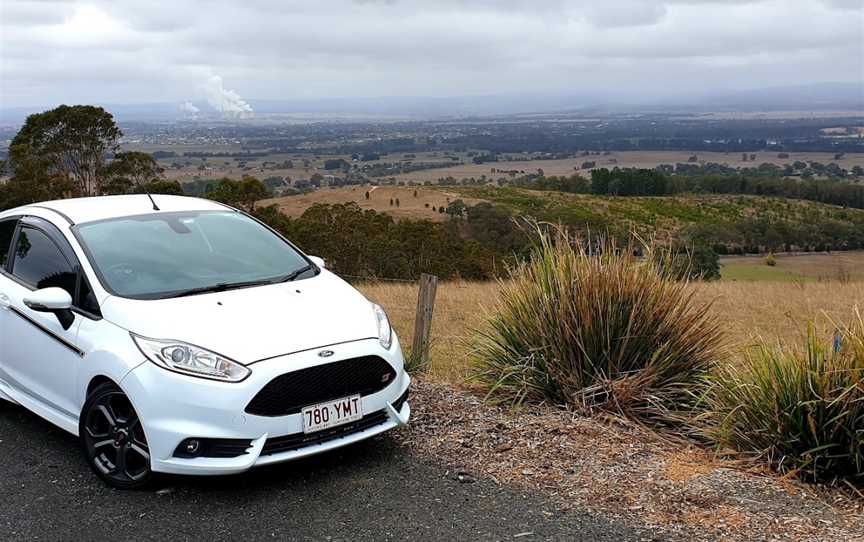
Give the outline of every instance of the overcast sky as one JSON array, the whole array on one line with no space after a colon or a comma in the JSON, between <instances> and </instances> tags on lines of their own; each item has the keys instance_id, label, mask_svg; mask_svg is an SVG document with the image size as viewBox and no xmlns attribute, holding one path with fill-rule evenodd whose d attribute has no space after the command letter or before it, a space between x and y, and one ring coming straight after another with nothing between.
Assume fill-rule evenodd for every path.
<instances>
[{"instance_id":1,"label":"overcast sky","mask_svg":"<svg viewBox=\"0 0 864 542\"><path fill-rule=\"evenodd\" d=\"M118 0L104 1L0 0L0 107L84 103L109 104L224 100L242 108L244 99L394 96L451 96L518 93L623 92L631 95L719 91L823 82L864 82L864 0L599 0L593 1L517 0Z\"/></svg>"}]
</instances>

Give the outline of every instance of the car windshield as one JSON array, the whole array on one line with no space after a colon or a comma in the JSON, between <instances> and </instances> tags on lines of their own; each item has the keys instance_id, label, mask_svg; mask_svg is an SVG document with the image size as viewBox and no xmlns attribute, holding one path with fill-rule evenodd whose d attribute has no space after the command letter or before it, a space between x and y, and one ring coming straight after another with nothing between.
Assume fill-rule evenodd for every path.
<instances>
[{"instance_id":1,"label":"car windshield","mask_svg":"<svg viewBox=\"0 0 864 542\"><path fill-rule=\"evenodd\" d=\"M210 211L149 214L84 223L77 226L77 235L89 254L89 258L106 288L117 296L140 299L153 299L195 294L292 279L312 268L306 258L281 238L249 217L234 211Z\"/></svg>"}]
</instances>

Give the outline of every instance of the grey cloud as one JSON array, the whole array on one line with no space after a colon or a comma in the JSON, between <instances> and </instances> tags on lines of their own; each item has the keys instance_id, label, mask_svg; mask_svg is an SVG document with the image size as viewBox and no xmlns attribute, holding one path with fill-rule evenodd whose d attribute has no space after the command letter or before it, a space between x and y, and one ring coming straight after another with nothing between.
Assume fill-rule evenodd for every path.
<instances>
[{"instance_id":1,"label":"grey cloud","mask_svg":"<svg viewBox=\"0 0 864 542\"><path fill-rule=\"evenodd\" d=\"M861 10L864 6L864 0L821 0L829 6L837 9L854 10ZM862 25L864 25L864 21L861 21Z\"/></svg>"},{"instance_id":2,"label":"grey cloud","mask_svg":"<svg viewBox=\"0 0 864 542\"><path fill-rule=\"evenodd\" d=\"M67 3L55 1L30 1L24 2L14 1L0 3L0 24L6 26L10 24L21 25L35 25L56 24L62 22L75 8Z\"/></svg>"},{"instance_id":3,"label":"grey cloud","mask_svg":"<svg viewBox=\"0 0 864 542\"><path fill-rule=\"evenodd\" d=\"M602 4L587 10L587 19L597 26L606 27L651 25L661 20L666 15L666 6L662 4L654 4L635 1L618 4Z\"/></svg>"},{"instance_id":4,"label":"grey cloud","mask_svg":"<svg viewBox=\"0 0 864 542\"><path fill-rule=\"evenodd\" d=\"M430 0L247 0L227 3L202 0L89 0L85 2L31 2L2 0L0 11L0 106L66 101L134 102L203 100L201 88L214 76L221 77L224 87L247 99L296 97L493 94L527 91L557 93L575 90L631 89L630 93L747 88L822 81L862 81L864 63L861 1L833 0L606 0L602 1Z\"/></svg>"}]
</instances>

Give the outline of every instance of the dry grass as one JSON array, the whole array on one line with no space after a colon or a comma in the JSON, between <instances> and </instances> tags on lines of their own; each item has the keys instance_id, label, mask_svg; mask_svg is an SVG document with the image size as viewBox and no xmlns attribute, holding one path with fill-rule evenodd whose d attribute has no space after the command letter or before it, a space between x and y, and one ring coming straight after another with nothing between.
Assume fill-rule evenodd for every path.
<instances>
[{"instance_id":1,"label":"dry grass","mask_svg":"<svg viewBox=\"0 0 864 542\"><path fill-rule=\"evenodd\" d=\"M823 281L806 283L772 282L720 282L694 285L698 299L715 301L712 308L726 324L727 336L739 350L761 337L768 342L783 341L789 344L804 344L807 322L815 318L818 333L831 333L833 322L851 321L856 304L864 307L864 282ZM432 330L433 339L431 376L438 381L461 383L468 374L467 338L470 330L478 325L498 294L497 283L448 282L439 285ZM418 288L412 284L377 283L359 285L361 291L388 311L405 350L410 349Z\"/></svg>"},{"instance_id":2,"label":"dry grass","mask_svg":"<svg viewBox=\"0 0 864 542\"><path fill-rule=\"evenodd\" d=\"M432 331L431 355L432 359L431 375L437 380L456 383L461 382L468 376L468 362L465 341L469 331L480 323L498 292L498 285L493 282L474 282L455 281L439 284L436 297ZM360 284L359 289L371 300L383 306L392 321L406 354L413 339L413 330L418 290L416 284L394 283Z\"/></svg>"},{"instance_id":3,"label":"dry grass","mask_svg":"<svg viewBox=\"0 0 864 542\"><path fill-rule=\"evenodd\" d=\"M823 335L830 333L834 328L834 323L848 322L853 319L855 305L864 306L864 282L821 281L808 283L760 282L714 283L697 286L700 296L716 300L713 308L727 323L727 335L740 347L746 346L761 338L770 343L780 341L790 344L804 344L808 322L815 319L816 332Z\"/></svg>"}]
</instances>

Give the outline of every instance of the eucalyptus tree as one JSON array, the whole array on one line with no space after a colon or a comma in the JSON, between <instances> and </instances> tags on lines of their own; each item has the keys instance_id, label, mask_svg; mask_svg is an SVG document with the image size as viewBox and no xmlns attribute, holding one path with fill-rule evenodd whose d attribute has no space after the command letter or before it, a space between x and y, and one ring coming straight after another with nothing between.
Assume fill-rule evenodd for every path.
<instances>
[{"instance_id":1,"label":"eucalyptus tree","mask_svg":"<svg viewBox=\"0 0 864 542\"><path fill-rule=\"evenodd\" d=\"M9 150L9 158L13 178L23 175L30 177L37 175L47 180L53 178L63 178L71 182L77 195L87 196L98 195L102 192L102 184L105 179L107 158L119 150L119 142L122 132L117 126L112 115L100 107L85 105L62 105L54 109L29 116L11 143Z\"/></svg>"}]
</instances>

